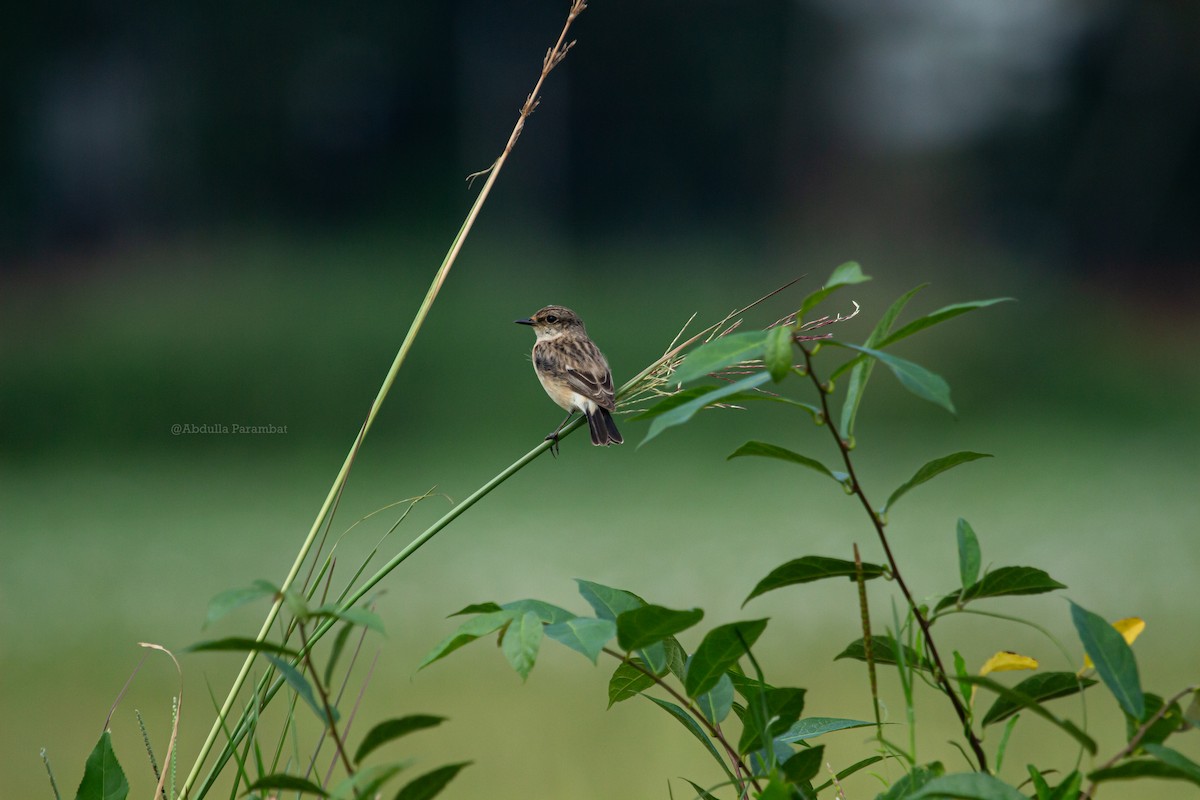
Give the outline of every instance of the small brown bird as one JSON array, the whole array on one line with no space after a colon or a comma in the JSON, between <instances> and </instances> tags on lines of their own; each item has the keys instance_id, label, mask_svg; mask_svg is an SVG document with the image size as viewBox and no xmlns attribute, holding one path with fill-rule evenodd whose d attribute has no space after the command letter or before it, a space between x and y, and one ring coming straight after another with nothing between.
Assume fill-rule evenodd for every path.
<instances>
[{"instance_id":1,"label":"small brown bird","mask_svg":"<svg viewBox=\"0 0 1200 800\"><path fill-rule=\"evenodd\" d=\"M529 318L516 320L517 324L531 325L536 335L532 358L536 374L546 392L555 403L569 412L567 418L546 439L552 441L552 452L556 449L560 432L577 411L586 414L593 445L621 444L623 440L610 413L615 410L614 388L610 368L603 354L587 335L583 322L575 312L562 306L551 305L543 308Z\"/></svg>"}]
</instances>

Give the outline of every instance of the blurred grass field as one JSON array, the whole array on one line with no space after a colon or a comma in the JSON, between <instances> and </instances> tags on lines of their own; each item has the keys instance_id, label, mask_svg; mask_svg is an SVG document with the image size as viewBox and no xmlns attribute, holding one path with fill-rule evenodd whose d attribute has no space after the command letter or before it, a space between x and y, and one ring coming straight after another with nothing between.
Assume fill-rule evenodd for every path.
<instances>
[{"instance_id":1,"label":"blurred grass field","mask_svg":"<svg viewBox=\"0 0 1200 800\"><path fill-rule=\"evenodd\" d=\"M833 306L863 305L862 316L835 333L860 342L892 299L918 282L935 281L909 306L915 314L969 299L1012 294L1021 300L954 320L897 348L951 382L958 420L914 399L877 371L861 417L857 457L870 495L881 499L926 460L959 449L995 453L915 491L889 516L894 545L916 594L932 598L954 587L954 520L967 517L981 538L985 565L1037 565L1070 587L1066 596L1106 617L1143 616L1149 627L1135 647L1144 685L1165 694L1197 680L1198 454L1200 379L1185 357L1200 341L1191 313L1046 279L1015 265L864 253L751 252L736 243L596 247L497 238L469 243L353 471L333 529L337 534L373 510L432 488L457 501L536 444L561 419L528 366L530 336L511 322L552 301L577 308L622 380L661 353L693 311L702 326L803 271L809 279L746 318L762 326L790 310L843 259L857 257L877 282L841 291ZM441 254L430 242L363 234L283 242L267 237L120 253L90 264L48 264L0 298L0 405L5 415L0 454L0 712L0 770L10 797L50 797L37 749L47 747L62 791L71 793L112 702L149 641L176 649L202 638L255 632L264 609L254 606L201 631L206 605L215 593L259 579L281 580L363 418ZM356 727L411 712L445 714L449 723L394 747L419 758L413 774L452 760L474 760L448 797L666 797L668 779L718 780L693 739L648 703L634 701L604 712L608 666L549 645L524 686L490 642L479 642L418 674L418 661L457 624L443 617L471 602L537 597L583 612L573 577L624 587L665 606L706 608L702 629L739 618L772 617L760 653L771 682L809 688L806 714L868 718L871 704L861 664L831 660L858 632L854 592L842 583L792 589L738 606L755 582L778 563L805 554L880 557L859 510L834 485L780 463L723 460L745 438L760 438L828 459L827 433L782 408L712 412L638 450L647 423L624 419L627 446L594 451L579 434L564 442L560 459L541 458L446 530L385 581L378 605L390 635L369 640L363 666L381 649ZM164 743L175 676L166 659L152 655L112 719L118 754L138 793L152 786L132 713L138 707ZM1045 641L1016 626L947 620L941 636L975 665L1000 648L1035 655L1051 669L1071 669ZM206 682L222 698L239 658L184 657L183 764L188 764L213 718ZM920 708L922 755L958 766L949 711L928 692ZM1072 643L1066 603L1057 596L994 603L993 609L1031 617ZM1021 721L1004 771L1011 778L1060 738L1034 720ZM342 544L341 579L397 518L384 513L358 526ZM1106 758L1119 745L1114 704L1097 689L1089 693L1088 720ZM381 550L391 554L450 506L446 497L424 501ZM827 756L839 769L871 753L866 737L852 731L828 736ZM287 426L286 435L170 434L174 424ZM853 796L872 796L880 784L864 773L846 784ZM1165 783L1122 786L1123 797L1159 797ZM894 682L884 677L893 721L903 712ZM875 591L877 623L891 617L888 595Z\"/></svg>"}]
</instances>

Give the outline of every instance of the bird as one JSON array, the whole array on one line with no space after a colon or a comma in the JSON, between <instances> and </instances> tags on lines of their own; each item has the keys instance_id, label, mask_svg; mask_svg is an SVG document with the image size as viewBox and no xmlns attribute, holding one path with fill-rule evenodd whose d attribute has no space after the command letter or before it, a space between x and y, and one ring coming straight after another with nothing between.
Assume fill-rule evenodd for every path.
<instances>
[{"instance_id":1,"label":"bird","mask_svg":"<svg viewBox=\"0 0 1200 800\"><path fill-rule=\"evenodd\" d=\"M528 318L515 320L516 324L532 326L536 337L532 352L533 365L538 378L549 397L569 415L545 440L552 442L550 450L555 455L560 432L578 411L586 415L593 446L623 444L623 438L616 426L612 414L616 407L612 376L607 360L588 336L582 319L570 308L550 304Z\"/></svg>"}]
</instances>

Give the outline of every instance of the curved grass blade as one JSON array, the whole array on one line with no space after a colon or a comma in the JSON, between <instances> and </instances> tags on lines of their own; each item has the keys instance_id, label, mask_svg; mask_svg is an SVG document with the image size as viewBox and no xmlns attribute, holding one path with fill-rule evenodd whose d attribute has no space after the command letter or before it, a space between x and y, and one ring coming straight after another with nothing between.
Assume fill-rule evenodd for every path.
<instances>
[{"instance_id":1,"label":"curved grass blade","mask_svg":"<svg viewBox=\"0 0 1200 800\"><path fill-rule=\"evenodd\" d=\"M769 331L765 330L731 333L720 337L697 348L686 356L672 376L672 380L682 384L708 375L729 366L745 361L762 357Z\"/></svg>"},{"instance_id":2,"label":"curved grass blade","mask_svg":"<svg viewBox=\"0 0 1200 800\"><path fill-rule=\"evenodd\" d=\"M1015 302L1015 298L1003 297L976 301L970 301L944 307L909 323L879 342L878 346L883 347L907 337L924 329L977 309L1004 302Z\"/></svg>"},{"instance_id":3,"label":"curved grass blade","mask_svg":"<svg viewBox=\"0 0 1200 800\"><path fill-rule=\"evenodd\" d=\"M827 476L839 483L844 485L849 479L848 473L831 470L821 462L777 445L752 440L745 443L727 457L727 461L738 457L755 456L774 458L801 465Z\"/></svg>"},{"instance_id":4,"label":"curved grass blade","mask_svg":"<svg viewBox=\"0 0 1200 800\"><path fill-rule=\"evenodd\" d=\"M764 371L747 377L698 396L668 412L655 417L645 437L639 445L639 447L649 442L666 429L686 423L697 413L707 406L733 395L758 387L770 381L771 375Z\"/></svg>"}]
</instances>

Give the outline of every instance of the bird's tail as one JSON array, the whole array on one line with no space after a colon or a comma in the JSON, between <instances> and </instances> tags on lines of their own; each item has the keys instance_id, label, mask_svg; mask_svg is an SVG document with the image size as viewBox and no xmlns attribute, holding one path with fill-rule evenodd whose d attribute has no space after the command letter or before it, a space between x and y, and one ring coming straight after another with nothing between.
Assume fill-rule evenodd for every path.
<instances>
[{"instance_id":1,"label":"bird's tail","mask_svg":"<svg viewBox=\"0 0 1200 800\"><path fill-rule=\"evenodd\" d=\"M595 411L587 414L590 434L593 445L623 444L623 438L617 428L610 412L603 408L597 408Z\"/></svg>"}]
</instances>

